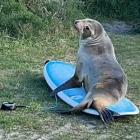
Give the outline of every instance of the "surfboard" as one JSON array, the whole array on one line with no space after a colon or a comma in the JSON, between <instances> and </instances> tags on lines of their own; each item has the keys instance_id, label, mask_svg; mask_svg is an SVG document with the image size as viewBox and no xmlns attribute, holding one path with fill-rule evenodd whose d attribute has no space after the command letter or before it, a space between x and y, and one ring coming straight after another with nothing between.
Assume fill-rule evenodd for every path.
<instances>
[{"instance_id":1,"label":"surfboard","mask_svg":"<svg viewBox=\"0 0 140 140\"><path fill-rule=\"evenodd\" d=\"M52 90L53 90L63 83L65 82L73 76L75 71L75 66L69 63L64 62L60 61L49 61L49 62L45 64L43 72L45 80ZM57 92L58 97L64 101L66 103L73 107L77 106L84 98L86 94L86 93L83 87L79 88L74 88L65 90L58 93ZM127 98L123 98L122 100L113 105L106 107L110 110L117 113L114 113L114 116L134 115L139 113L139 110L137 106L131 101ZM91 108L87 109L86 108L83 112L95 115L99 115L99 113L95 110Z\"/></svg>"}]
</instances>

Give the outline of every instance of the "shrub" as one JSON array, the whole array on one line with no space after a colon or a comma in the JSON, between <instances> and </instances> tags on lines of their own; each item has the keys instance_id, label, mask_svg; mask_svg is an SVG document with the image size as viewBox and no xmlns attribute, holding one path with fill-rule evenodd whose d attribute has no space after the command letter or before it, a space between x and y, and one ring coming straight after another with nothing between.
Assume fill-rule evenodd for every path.
<instances>
[{"instance_id":1,"label":"shrub","mask_svg":"<svg viewBox=\"0 0 140 140\"><path fill-rule=\"evenodd\" d=\"M31 12L37 14L37 15L45 20L46 20L50 21L54 19L58 19L59 21L63 21L65 25L65 23L69 23L75 19L84 17L84 15L81 10L83 5L83 2L79 0L39 0L41 1L35 0L26 0L26 5Z\"/></svg>"},{"instance_id":2,"label":"shrub","mask_svg":"<svg viewBox=\"0 0 140 140\"><path fill-rule=\"evenodd\" d=\"M22 35L33 33L37 32L36 31L36 29L42 28L43 24L42 19L36 15L35 15L29 11L27 9L23 3L15 0L1 0L0 3L0 30L3 31L3 30L8 32L9 34L13 36Z\"/></svg>"},{"instance_id":3,"label":"shrub","mask_svg":"<svg viewBox=\"0 0 140 140\"><path fill-rule=\"evenodd\" d=\"M81 4L79 0L30 0L1 0L0 3L0 29L1 31L5 31L12 36L17 36L21 35L24 36L28 36L32 34L36 35L41 30L43 31L44 29L47 30L47 24L52 25L48 27L50 28L54 25L54 27L60 26L59 25L59 23L62 24L62 21L66 25L70 25L73 20L83 16L83 15L80 9Z\"/></svg>"},{"instance_id":4,"label":"shrub","mask_svg":"<svg viewBox=\"0 0 140 140\"><path fill-rule=\"evenodd\" d=\"M131 20L140 19L140 0L82 0L84 3L85 4L84 9L92 16L96 16L96 17L98 16L108 18L124 20Z\"/></svg>"}]
</instances>

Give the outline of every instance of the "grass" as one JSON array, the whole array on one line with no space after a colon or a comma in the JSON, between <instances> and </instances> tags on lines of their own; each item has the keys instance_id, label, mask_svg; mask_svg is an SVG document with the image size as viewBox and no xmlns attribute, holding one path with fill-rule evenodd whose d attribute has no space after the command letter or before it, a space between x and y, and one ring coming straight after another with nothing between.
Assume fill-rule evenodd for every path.
<instances>
[{"instance_id":1,"label":"grass","mask_svg":"<svg viewBox=\"0 0 140 140\"><path fill-rule=\"evenodd\" d=\"M140 16L139 8L140 4L140 1L138 0L132 0L134 1L129 0L125 1L126 0L111 0L113 1L107 0L83 0L85 5L83 9L87 11L91 16L91 17L95 17L96 15L97 19L99 17L113 19L125 20L130 21L130 20L132 21L136 20L135 21L139 20Z\"/></svg>"},{"instance_id":2,"label":"grass","mask_svg":"<svg viewBox=\"0 0 140 140\"><path fill-rule=\"evenodd\" d=\"M46 83L43 78L43 73L42 73L44 61L48 59L53 60L61 60L73 63L75 63L76 58L76 54L78 47L78 38L72 28L71 30L64 30L62 34L60 31L53 33L52 31L47 35L42 35L37 38L19 39L10 38L4 35L0 37L0 83L2 84L0 90L0 104L4 101L8 101L15 102L22 105L23 104L29 105L31 107L24 109L18 109L14 111L10 112L0 111L0 139L15 139L19 140L26 139L46 139L59 140L82 139L86 140L95 139L99 140L106 139L111 139L115 140L122 139L140 139L140 116L138 115L120 118L114 120L116 121L107 128L104 128L101 121L96 117L85 114L81 114L66 116L64 116L46 111L46 107L47 108L55 104L55 100L49 96L50 91ZM133 101L140 109L140 81L139 77L140 73L140 35L126 35L128 36L116 35L110 34L112 40L114 44L118 60L124 69L127 74L129 82L129 87L127 97ZM58 105L65 106L63 102L59 100Z\"/></svg>"}]
</instances>

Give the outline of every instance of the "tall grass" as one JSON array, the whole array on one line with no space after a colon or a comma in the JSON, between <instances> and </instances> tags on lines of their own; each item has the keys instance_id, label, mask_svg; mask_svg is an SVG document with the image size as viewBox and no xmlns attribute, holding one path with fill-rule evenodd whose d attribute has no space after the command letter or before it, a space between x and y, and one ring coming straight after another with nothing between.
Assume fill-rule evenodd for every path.
<instances>
[{"instance_id":1,"label":"tall grass","mask_svg":"<svg viewBox=\"0 0 140 140\"><path fill-rule=\"evenodd\" d=\"M133 20L140 19L140 0L86 0L0 0L0 31L1 31L7 32L10 36L23 36L28 37L33 35L33 36L37 35L37 36L42 34L42 32L50 31L56 32L54 31L60 30L65 27L70 28L71 23L76 19L87 17L98 18L96 19L107 18L115 19L128 20Z\"/></svg>"},{"instance_id":2,"label":"tall grass","mask_svg":"<svg viewBox=\"0 0 140 140\"><path fill-rule=\"evenodd\" d=\"M13 36L22 35L26 34L35 33L38 29L42 28L43 24L44 24L41 18L29 11L27 9L23 3L22 2L18 2L15 0L1 0L0 3L0 29L1 31L5 31L9 34Z\"/></svg>"},{"instance_id":3,"label":"tall grass","mask_svg":"<svg viewBox=\"0 0 140 140\"><path fill-rule=\"evenodd\" d=\"M82 18L84 16L80 8L81 4L83 3L78 0L69 0L71 1L57 0L0 0L0 30L5 32L5 31L12 36L24 36L37 35L40 31L44 31L55 27L62 26L63 23L66 23L63 25L70 25L73 20L78 18Z\"/></svg>"},{"instance_id":4,"label":"tall grass","mask_svg":"<svg viewBox=\"0 0 140 140\"><path fill-rule=\"evenodd\" d=\"M128 20L136 20L140 19L140 0L81 0L84 1L85 6L84 7L85 10L92 16L109 18L113 19Z\"/></svg>"}]
</instances>

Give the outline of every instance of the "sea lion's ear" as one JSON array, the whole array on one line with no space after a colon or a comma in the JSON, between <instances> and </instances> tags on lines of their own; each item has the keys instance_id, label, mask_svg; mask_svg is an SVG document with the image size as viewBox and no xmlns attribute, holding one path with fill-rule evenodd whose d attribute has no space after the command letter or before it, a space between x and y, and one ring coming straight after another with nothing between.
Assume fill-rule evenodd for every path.
<instances>
[{"instance_id":1,"label":"sea lion's ear","mask_svg":"<svg viewBox=\"0 0 140 140\"><path fill-rule=\"evenodd\" d=\"M88 27L91 33L91 36L94 36L95 34L94 28L93 30L89 25Z\"/></svg>"}]
</instances>

